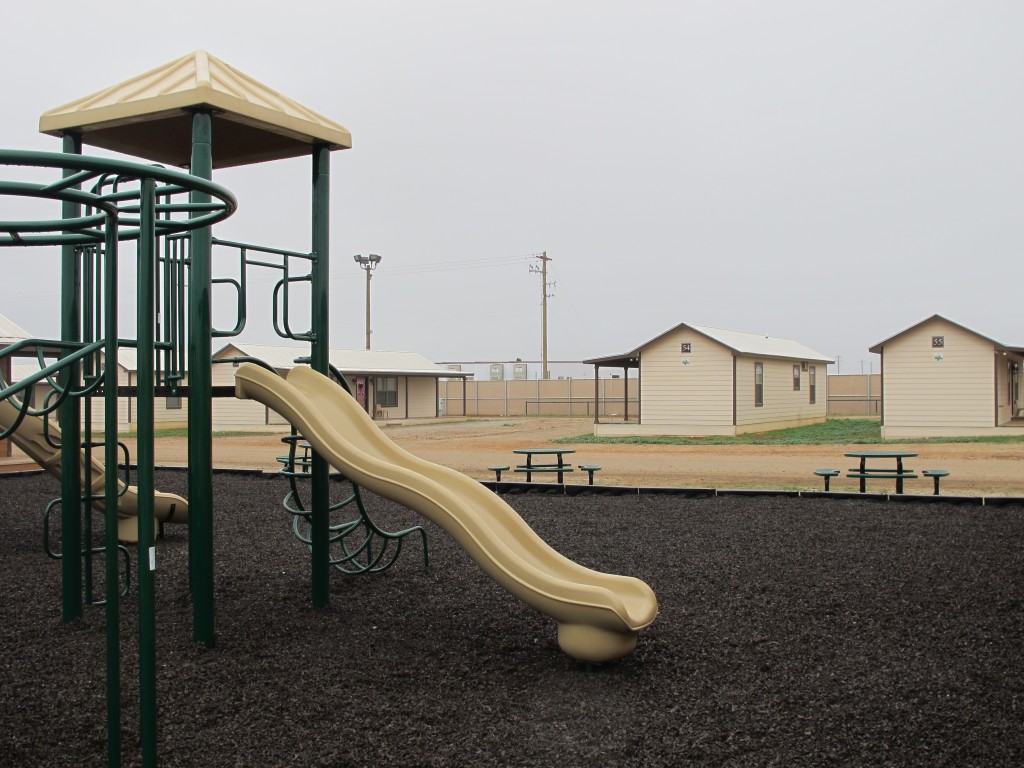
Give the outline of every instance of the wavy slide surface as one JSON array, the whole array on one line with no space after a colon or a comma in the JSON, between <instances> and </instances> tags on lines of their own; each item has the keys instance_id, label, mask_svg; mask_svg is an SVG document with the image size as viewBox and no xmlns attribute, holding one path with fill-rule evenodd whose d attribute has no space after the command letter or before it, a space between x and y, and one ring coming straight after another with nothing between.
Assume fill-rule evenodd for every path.
<instances>
[{"instance_id":1,"label":"wavy slide surface","mask_svg":"<svg viewBox=\"0 0 1024 768\"><path fill-rule=\"evenodd\" d=\"M17 430L10 437L14 444L46 470L57 477L61 477L61 450L50 445L44 434L43 417L26 415ZM138 514L139 496L136 486L128 486L118 500L118 538L120 542L134 543L138 541ZM188 501L174 494L154 492L154 516L157 521L183 523L188 521ZM83 450L80 454L82 465L83 490L86 482L85 466L91 463L92 495L103 495L105 485L105 472L103 464L93 459L89 462ZM6 399L0 403L0 432L5 431L16 421L19 414L19 406ZM55 442L60 442L60 429L51 423L48 433ZM104 502L98 501L93 503L96 509L102 511ZM124 484L119 481L119 490Z\"/></svg>"},{"instance_id":2,"label":"wavy slide surface","mask_svg":"<svg viewBox=\"0 0 1024 768\"><path fill-rule=\"evenodd\" d=\"M560 647L576 660L599 663L614 660L634 651L638 633L655 620L658 610L655 592L642 580L590 570L560 554L545 543L508 504L478 482L454 470L418 458L390 441L350 395L328 378L307 367L293 368L286 379L253 363L243 363L236 372L236 397L260 401L286 418L327 462L358 484L417 511L448 532L492 579L525 603L556 620Z\"/></svg>"}]
</instances>

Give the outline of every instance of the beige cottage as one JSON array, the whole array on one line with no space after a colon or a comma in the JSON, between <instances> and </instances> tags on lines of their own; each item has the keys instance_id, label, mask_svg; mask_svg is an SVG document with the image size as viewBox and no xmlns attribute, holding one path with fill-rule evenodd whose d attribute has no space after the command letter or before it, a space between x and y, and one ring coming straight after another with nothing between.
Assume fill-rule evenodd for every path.
<instances>
[{"instance_id":1,"label":"beige cottage","mask_svg":"<svg viewBox=\"0 0 1024 768\"><path fill-rule=\"evenodd\" d=\"M1021 412L1020 373L1024 357L1024 348L1005 345L939 315L935 315L869 348L881 356L882 388L882 435L886 438L907 438L1001 434L1024 428Z\"/></svg>"},{"instance_id":2,"label":"beige cottage","mask_svg":"<svg viewBox=\"0 0 1024 768\"><path fill-rule=\"evenodd\" d=\"M445 370L417 353L387 351L330 349L329 362L346 377L358 401L375 419L437 418L439 398L438 383L441 378L465 377L472 375ZM233 387L236 362L219 362L241 357L251 357L264 362L282 374L296 365L296 359L308 354L308 348L294 346L239 343L229 344L214 354L212 380L215 390ZM282 426L287 423L277 414L254 400L239 400L230 397L215 399L213 407L214 429L241 429L256 426Z\"/></svg>"},{"instance_id":3,"label":"beige cottage","mask_svg":"<svg viewBox=\"0 0 1024 768\"><path fill-rule=\"evenodd\" d=\"M595 421L595 436L678 435L736 435L824 422L827 408L826 367L832 360L793 340L683 323L645 343L628 353L583 361L595 365L595 378L600 378L599 368L608 367L638 370L639 404L635 420L627 412L621 421Z\"/></svg>"}]
</instances>

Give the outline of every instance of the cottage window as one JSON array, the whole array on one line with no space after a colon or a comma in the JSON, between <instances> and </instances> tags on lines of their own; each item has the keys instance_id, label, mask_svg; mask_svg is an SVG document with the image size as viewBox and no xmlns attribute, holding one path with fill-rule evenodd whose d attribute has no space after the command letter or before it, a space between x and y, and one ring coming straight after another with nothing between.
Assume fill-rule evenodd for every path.
<instances>
[{"instance_id":1,"label":"cottage window","mask_svg":"<svg viewBox=\"0 0 1024 768\"><path fill-rule=\"evenodd\" d=\"M755 362L754 367L754 403L755 407L763 407L763 362Z\"/></svg>"},{"instance_id":2,"label":"cottage window","mask_svg":"<svg viewBox=\"0 0 1024 768\"><path fill-rule=\"evenodd\" d=\"M793 365L793 391L800 391L801 387L801 369L799 364Z\"/></svg>"},{"instance_id":3,"label":"cottage window","mask_svg":"<svg viewBox=\"0 0 1024 768\"><path fill-rule=\"evenodd\" d=\"M815 404L816 400L816 366L809 366L809 404Z\"/></svg>"},{"instance_id":4,"label":"cottage window","mask_svg":"<svg viewBox=\"0 0 1024 768\"><path fill-rule=\"evenodd\" d=\"M385 408L396 408L398 405L398 381L397 377L377 377L375 380L375 403L378 407Z\"/></svg>"}]
</instances>

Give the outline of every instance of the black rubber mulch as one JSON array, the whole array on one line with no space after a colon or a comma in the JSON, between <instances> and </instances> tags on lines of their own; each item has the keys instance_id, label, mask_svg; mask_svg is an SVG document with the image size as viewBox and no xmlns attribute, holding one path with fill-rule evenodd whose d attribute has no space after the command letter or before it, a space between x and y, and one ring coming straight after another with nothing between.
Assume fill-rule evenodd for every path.
<instances>
[{"instance_id":1,"label":"black rubber mulch","mask_svg":"<svg viewBox=\"0 0 1024 768\"><path fill-rule=\"evenodd\" d=\"M558 650L554 624L499 589L439 530L430 526L431 568L424 572L419 545L410 541L397 566L381 576L334 578L330 607L310 607L308 554L293 537L280 504L286 485L277 477L215 475L217 642L212 649L192 643L185 529L169 526L157 554L159 758L163 766L613 766L617 765L812 766L1020 766L1024 762L1024 508L770 497L689 499L670 496L572 497L521 495L505 497L551 545L586 566L644 578L659 595L661 614L628 659L587 672ZM0 477L0 766L89 766L106 764L104 608L91 607L71 626L60 621L60 565L41 554L42 509L59 491L52 477ZM123 601L123 762L139 765L135 594ZM403 528L421 519L395 504L370 496L370 509L385 527ZM184 493L185 475L167 471L158 478L159 488Z\"/></svg>"}]
</instances>

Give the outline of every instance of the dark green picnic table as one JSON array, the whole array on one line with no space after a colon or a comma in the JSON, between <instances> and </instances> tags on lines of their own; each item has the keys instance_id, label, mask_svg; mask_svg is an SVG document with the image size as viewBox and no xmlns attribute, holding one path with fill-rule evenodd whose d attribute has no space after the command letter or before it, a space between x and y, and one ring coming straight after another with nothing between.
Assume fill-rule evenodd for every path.
<instances>
[{"instance_id":1,"label":"dark green picnic table","mask_svg":"<svg viewBox=\"0 0 1024 768\"><path fill-rule=\"evenodd\" d=\"M918 477L913 471L904 469L903 459L919 456L916 452L906 451L893 451L872 450L868 451L856 451L844 453L848 457L859 458L859 468L848 472L847 477L859 479L860 483L859 491L866 493L866 479L896 479L896 494L903 494L903 479L912 479ZM895 467L882 467L875 464L870 466L866 463L870 460L875 461L887 459L895 459Z\"/></svg>"},{"instance_id":2,"label":"dark green picnic table","mask_svg":"<svg viewBox=\"0 0 1024 768\"><path fill-rule=\"evenodd\" d=\"M564 455L576 453L574 449L560 448L541 448L537 449L514 449L512 453L526 456L526 463L516 467L515 472L525 472L527 482L531 482L533 472L553 472L557 474L557 482L562 483L564 473L573 471L572 466L564 461ZM538 456L544 458L554 457L554 461L538 463L533 460Z\"/></svg>"}]
</instances>

